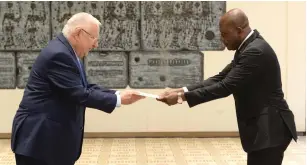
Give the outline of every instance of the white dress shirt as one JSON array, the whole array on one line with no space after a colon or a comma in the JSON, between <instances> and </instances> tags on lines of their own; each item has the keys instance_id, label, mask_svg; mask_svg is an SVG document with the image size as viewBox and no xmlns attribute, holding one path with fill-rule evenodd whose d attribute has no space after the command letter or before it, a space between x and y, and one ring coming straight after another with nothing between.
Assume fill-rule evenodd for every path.
<instances>
[{"instance_id":1,"label":"white dress shirt","mask_svg":"<svg viewBox=\"0 0 307 165\"><path fill-rule=\"evenodd\" d=\"M243 44L254 32L252 29L251 31L245 38L238 48L237 50L241 49L240 48Z\"/></svg>"}]
</instances>

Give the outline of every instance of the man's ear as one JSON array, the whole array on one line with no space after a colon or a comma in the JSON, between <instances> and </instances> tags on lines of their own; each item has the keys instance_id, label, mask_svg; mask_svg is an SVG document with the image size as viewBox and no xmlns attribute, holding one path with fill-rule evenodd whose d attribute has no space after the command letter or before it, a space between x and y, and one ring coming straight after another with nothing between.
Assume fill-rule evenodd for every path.
<instances>
[{"instance_id":1,"label":"man's ear","mask_svg":"<svg viewBox=\"0 0 307 165\"><path fill-rule=\"evenodd\" d=\"M242 33L243 32L243 28L239 27L236 28L238 33Z\"/></svg>"},{"instance_id":2,"label":"man's ear","mask_svg":"<svg viewBox=\"0 0 307 165\"><path fill-rule=\"evenodd\" d=\"M74 39L77 40L78 40L81 32L81 28L78 28L78 27L74 29L71 34Z\"/></svg>"}]
</instances>

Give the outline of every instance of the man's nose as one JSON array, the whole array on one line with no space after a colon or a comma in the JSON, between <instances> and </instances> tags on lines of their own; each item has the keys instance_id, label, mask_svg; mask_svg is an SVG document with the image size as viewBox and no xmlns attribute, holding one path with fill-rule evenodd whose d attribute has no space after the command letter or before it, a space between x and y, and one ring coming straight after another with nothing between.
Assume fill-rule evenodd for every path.
<instances>
[{"instance_id":1,"label":"man's nose","mask_svg":"<svg viewBox=\"0 0 307 165\"><path fill-rule=\"evenodd\" d=\"M95 43L94 41L93 48L97 48L98 46L98 41L96 41Z\"/></svg>"}]
</instances>

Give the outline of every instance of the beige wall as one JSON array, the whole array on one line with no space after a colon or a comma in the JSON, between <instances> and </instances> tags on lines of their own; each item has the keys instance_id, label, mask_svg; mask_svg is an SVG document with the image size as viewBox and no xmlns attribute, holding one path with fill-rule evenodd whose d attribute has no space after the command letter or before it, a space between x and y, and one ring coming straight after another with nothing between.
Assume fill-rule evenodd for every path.
<instances>
[{"instance_id":1,"label":"beige wall","mask_svg":"<svg viewBox=\"0 0 307 165\"><path fill-rule=\"evenodd\" d=\"M233 8L240 8L244 10L249 17L251 26L259 31L265 39L269 42L276 52L281 65L283 86L286 98L295 116L298 131L305 131L305 99L306 59L305 20L305 2L227 2L227 10ZM232 96L226 98L206 103L190 109L186 104L170 107L149 98L130 106L124 106L115 110L111 115L96 110L88 109L86 115L86 119L85 132L182 132L187 131L208 132L222 132L237 131L237 127L234 104ZM12 120L21 98L23 90L0 90L0 96L2 104L0 115L0 133L10 133ZM226 50L219 52L205 52L204 66L205 79L219 72L224 66L230 62L233 57L233 53ZM157 94L163 90L147 90L140 91L155 93Z\"/></svg>"}]
</instances>

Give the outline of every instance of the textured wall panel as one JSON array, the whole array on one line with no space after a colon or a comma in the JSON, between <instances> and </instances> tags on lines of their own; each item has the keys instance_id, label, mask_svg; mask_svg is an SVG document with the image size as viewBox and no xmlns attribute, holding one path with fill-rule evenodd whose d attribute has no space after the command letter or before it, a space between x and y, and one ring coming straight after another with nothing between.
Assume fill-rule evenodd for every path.
<instances>
[{"instance_id":1,"label":"textured wall panel","mask_svg":"<svg viewBox=\"0 0 307 165\"><path fill-rule=\"evenodd\" d=\"M94 83L104 87L111 88L125 88L128 84L128 56L126 53L122 52L92 52L85 58L84 62L86 70L87 78L88 82L90 83Z\"/></svg>"},{"instance_id":2,"label":"textured wall panel","mask_svg":"<svg viewBox=\"0 0 307 165\"><path fill-rule=\"evenodd\" d=\"M84 2L80 1L79 2L69 1L52 1L51 4L52 20L51 18L52 26L52 36L54 37L61 32L63 28L66 23L72 16L73 15L79 12L84 12L85 6Z\"/></svg>"},{"instance_id":3,"label":"textured wall panel","mask_svg":"<svg viewBox=\"0 0 307 165\"><path fill-rule=\"evenodd\" d=\"M17 77L17 88L24 89L28 81L29 76L32 68L32 66L36 59L39 54L39 52L23 52L21 53L17 53L16 57L17 59L17 70L18 68Z\"/></svg>"},{"instance_id":4,"label":"textured wall panel","mask_svg":"<svg viewBox=\"0 0 307 165\"><path fill-rule=\"evenodd\" d=\"M69 1L67 2L52 2L52 22L53 36L59 33L62 29L67 21L73 14L84 11L90 13L99 20L102 24L100 31L99 46L96 50L112 51L133 50L138 50L140 47L140 26L139 28L140 15L139 2L120 2L122 1L114 2L75 2Z\"/></svg>"},{"instance_id":5,"label":"textured wall panel","mask_svg":"<svg viewBox=\"0 0 307 165\"><path fill-rule=\"evenodd\" d=\"M129 86L133 88L161 88L170 87L174 88L188 85L201 82L203 79L203 54L198 52L191 51L169 52L131 52L129 59Z\"/></svg>"},{"instance_id":6,"label":"textured wall panel","mask_svg":"<svg viewBox=\"0 0 307 165\"><path fill-rule=\"evenodd\" d=\"M130 2L115 1L111 2L105 2L104 17L104 21L102 27L101 34L100 32L101 39L98 47L102 50L114 50L118 51L123 50L139 50L140 46L140 29L139 25L140 17L140 7L139 2Z\"/></svg>"},{"instance_id":7,"label":"textured wall panel","mask_svg":"<svg viewBox=\"0 0 307 165\"><path fill-rule=\"evenodd\" d=\"M0 52L0 89L14 89L16 86L16 66L15 57L14 53L10 52Z\"/></svg>"},{"instance_id":8,"label":"textured wall panel","mask_svg":"<svg viewBox=\"0 0 307 165\"><path fill-rule=\"evenodd\" d=\"M44 47L50 39L50 13L49 2L9 2L0 2L0 20L2 23L0 29L0 40L1 38L0 47L1 50L38 50Z\"/></svg>"},{"instance_id":9,"label":"textured wall panel","mask_svg":"<svg viewBox=\"0 0 307 165\"><path fill-rule=\"evenodd\" d=\"M225 13L226 6L226 2L203 2L199 1L195 2L190 1L186 2L181 1L175 2L159 2L161 1L151 2L141 2L141 29L142 33L141 37L142 47L143 50L202 50L200 51L209 50L223 50L224 46L220 40L219 23L219 17Z\"/></svg>"}]
</instances>

